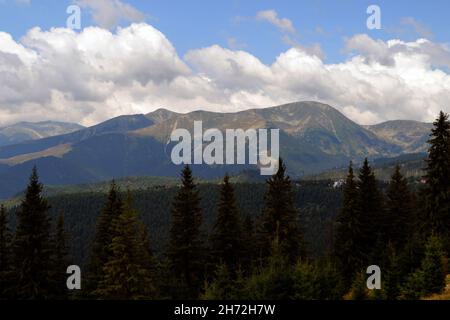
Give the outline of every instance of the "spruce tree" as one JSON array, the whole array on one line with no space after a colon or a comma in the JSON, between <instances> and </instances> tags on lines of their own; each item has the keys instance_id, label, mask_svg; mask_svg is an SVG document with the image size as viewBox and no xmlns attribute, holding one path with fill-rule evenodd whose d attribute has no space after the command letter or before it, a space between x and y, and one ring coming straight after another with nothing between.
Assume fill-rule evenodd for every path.
<instances>
[{"instance_id":1,"label":"spruce tree","mask_svg":"<svg viewBox=\"0 0 450 320\"><path fill-rule=\"evenodd\" d=\"M400 294L401 286L404 276L402 273L400 260L398 255L395 250L395 246L391 243L389 243L386 250L386 261L382 268L383 272L382 283L382 295L384 299L389 300L395 300L399 298Z\"/></svg>"},{"instance_id":2,"label":"spruce tree","mask_svg":"<svg viewBox=\"0 0 450 320\"><path fill-rule=\"evenodd\" d=\"M427 222L426 234L434 233L442 237L446 251L450 254L450 160L450 123L448 119L448 115L441 111L437 120L433 123L434 127L432 130L431 137L428 142L430 144L427 161L426 174L427 187L425 193L425 197L427 217L423 220Z\"/></svg>"},{"instance_id":3,"label":"spruce tree","mask_svg":"<svg viewBox=\"0 0 450 320\"><path fill-rule=\"evenodd\" d=\"M423 291L425 295L429 295L435 293L441 293L445 287L446 283L445 279L447 273L445 259L446 259L441 240L438 236L432 235L427 242L425 250L425 256L422 262L422 267L421 269L423 273L425 286Z\"/></svg>"},{"instance_id":4,"label":"spruce tree","mask_svg":"<svg viewBox=\"0 0 450 320\"><path fill-rule=\"evenodd\" d=\"M57 219L53 242L53 258L52 260L53 264L52 269L53 267L52 281L54 281L54 299L68 299L68 293L66 284L67 276L67 267L70 265L68 247L68 237L64 227L64 216L61 212Z\"/></svg>"},{"instance_id":5,"label":"spruce tree","mask_svg":"<svg viewBox=\"0 0 450 320\"><path fill-rule=\"evenodd\" d=\"M420 268L410 275L402 289L402 294L405 299L416 299L437 293L441 293L446 284L445 281L447 273L445 259L445 252L443 248L441 239L435 235L431 235L426 244L425 255Z\"/></svg>"},{"instance_id":6,"label":"spruce tree","mask_svg":"<svg viewBox=\"0 0 450 320\"><path fill-rule=\"evenodd\" d=\"M385 224L386 241L390 242L394 251L399 252L404 248L409 238L413 236L415 219L413 203L413 198L406 179L401 173L399 164L397 165L390 181L386 197L386 218L388 223Z\"/></svg>"},{"instance_id":7,"label":"spruce tree","mask_svg":"<svg viewBox=\"0 0 450 320\"><path fill-rule=\"evenodd\" d=\"M181 176L182 184L173 202L172 209L172 219L170 233L170 241L168 251L168 257L170 261L172 274L177 286L173 294L175 298L196 299L199 295L202 285L203 258L202 253L202 243L200 233L200 229L202 222L202 215L200 205L200 197L189 166L185 166Z\"/></svg>"},{"instance_id":8,"label":"spruce tree","mask_svg":"<svg viewBox=\"0 0 450 320\"><path fill-rule=\"evenodd\" d=\"M342 271L346 286L350 285L355 274L361 268L363 252L360 252L359 242L361 237L362 222L361 212L357 210L357 198L358 194L352 163L350 162L348 173L343 190L343 203L336 220L336 231L334 253L338 260L339 266Z\"/></svg>"},{"instance_id":9,"label":"spruce tree","mask_svg":"<svg viewBox=\"0 0 450 320\"><path fill-rule=\"evenodd\" d=\"M103 269L101 280L95 294L99 299L128 300L151 299L155 290L152 277L150 264L151 260L148 244L148 236L143 233L142 225L138 217L138 213L133 209L131 196L129 195L122 211L119 215L113 219L111 230L112 234L112 240L109 246L110 254Z\"/></svg>"},{"instance_id":10,"label":"spruce tree","mask_svg":"<svg viewBox=\"0 0 450 320\"><path fill-rule=\"evenodd\" d=\"M285 255L291 263L295 263L297 259L305 255L305 247L302 233L298 225L298 213L294 203L294 194L290 177L286 175L286 167L280 158L278 172L267 180L268 191L265 196L265 205L262 216L262 221L259 230L259 250L262 258L264 259L270 256L271 245L274 241L278 231L279 242L281 253Z\"/></svg>"},{"instance_id":11,"label":"spruce tree","mask_svg":"<svg viewBox=\"0 0 450 320\"><path fill-rule=\"evenodd\" d=\"M383 252L387 242L385 238L386 236L384 229L386 225L386 217L383 205L382 195L378 187L375 175L366 158L360 170L357 183L357 194L356 207L359 224L359 229L357 230L356 253L363 266L361 267L366 267L371 264L379 264L383 259Z\"/></svg>"},{"instance_id":12,"label":"spruce tree","mask_svg":"<svg viewBox=\"0 0 450 320\"><path fill-rule=\"evenodd\" d=\"M92 245L89 264L88 263L87 274L88 274L84 292L89 298L95 298L95 289L96 291L103 276L103 268L111 254L110 247L112 240L112 221L122 213L122 207L123 205L116 185L114 181L112 181L107 200L97 220L96 233Z\"/></svg>"},{"instance_id":13,"label":"spruce tree","mask_svg":"<svg viewBox=\"0 0 450 320\"><path fill-rule=\"evenodd\" d=\"M234 195L233 189L229 181L228 175L226 175L221 186L217 219L213 228L213 233L211 238L212 246L212 254L214 262L225 266L232 276L234 276L241 262L243 245L242 242L242 227L239 214Z\"/></svg>"},{"instance_id":14,"label":"spruce tree","mask_svg":"<svg viewBox=\"0 0 450 320\"><path fill-rule=\"evenodd\" d=\"M51 236L51 226L48 211L50 207L46 199L42 196L43 186L39 181L38 175L36 167L34 166L24 198L17 213L18 222L15 237L13 248L14 262L14 294L17 299L47 299L52 295L51 262L52 255Z\"/></svg>"},{"instance_id":15,"label":"spruce tree","mask_svg":"<svg viewBox=\"0 0 450 320\"><path fill-rule=\"evenodd\" d=\"M12 238L12 234L9 226L7 213L3 204L0 207L0 300L7 299L10 293L8 293L11 283L11 271L12 257L11 252Z\"/></svg>"}]
</instances>

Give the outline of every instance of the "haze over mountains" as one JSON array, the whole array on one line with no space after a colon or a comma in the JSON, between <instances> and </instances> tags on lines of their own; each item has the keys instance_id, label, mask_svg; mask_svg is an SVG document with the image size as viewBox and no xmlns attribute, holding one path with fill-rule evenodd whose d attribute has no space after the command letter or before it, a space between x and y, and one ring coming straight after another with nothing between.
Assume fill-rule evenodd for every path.
<instances>
[{"instance_id":1,"label":"haze over mountains","mask_svg":"<svg viewBox=\"0 0 450 320\"><path fill-rule=\"evenodd\" d=\"M248 110L235 113L217 113L202 111L181 114L162 109L147 114L120 116L88 128L66 125L63 129L43 130L43 138L35 139L36 135L32 135L25 141L0 147L0 198L10 197L24 188L32 166L37 164L43 183L51 185L60 185L88 183L129 176L164 176L173 177L179 175L180 167L171 163L170 154L173 143L168 143L171 131L177 128L185 128L192 132L194 120L203 120L203 130L210 128L226 129L273 128L280 128L280 154L285 160L292 175L299 176L315 173L345 165L352 159L359 160L367 156L371 158L394 157L404 154L425 152L427 148L426 143L432 125L413 121L391 121L373 126L360 126L330 106L315 102L298 102L285 105L263 109ZM207 178L218 177L226 172L235 173L254 167L238 165L218 166L195 165L194 174ZM21 140L16 137L12 141Z\"/></svg>"},{"instance_id":2,"label":"haze over mountains","mask_svg":"<svg viewBox=\"0 0 450 320\"><path fill-rule=\"evenodd\" d=\"M84 127L78 124L61 122L51 121L45 121L36 123L26 122L21 122L8 126L0 127L0 146L2 146L14 144L29 140L34 140L48 137L72 132L83 129Z\"/></svg>"}]
</instances>

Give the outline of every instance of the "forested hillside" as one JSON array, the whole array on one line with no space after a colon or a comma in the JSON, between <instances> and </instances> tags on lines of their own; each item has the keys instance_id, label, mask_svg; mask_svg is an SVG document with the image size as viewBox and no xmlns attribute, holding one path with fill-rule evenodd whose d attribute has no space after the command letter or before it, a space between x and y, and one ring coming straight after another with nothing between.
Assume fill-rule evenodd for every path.
<instances>
[{"instance_id":1,"label":"forested hillside","mask_svg":"<svg viewBox=\"0 0 450 320\"><path fill-rule=\"evenodd\" d=\"M153 299L296 299L300 300L371 299L418 299L442 293L445 289L450 241L450 120L442 111L433 126L423 179L420 185L411 186L398 164L393 170L387 184L379 182L368 158L358 167L350 162L344 184L337 185L331 181L313 182L297 182L290 179L285 162L280 157L278 171L264 183L232 183L227 174L220 183L198 184L191 167L183 166L178 186L160 186L144 190L122 191L113 180L106 195L102 192L72 193L46 198L35 167L32 171L28 185L19 205L7 212L5 206L0 206L0 299ZM76 263L83 269L83 290L70 293L65 286L65 267ZM382 273L382 285L370 289L365 282L368 266L376 266Z\"/></svg>"}]
</instances>

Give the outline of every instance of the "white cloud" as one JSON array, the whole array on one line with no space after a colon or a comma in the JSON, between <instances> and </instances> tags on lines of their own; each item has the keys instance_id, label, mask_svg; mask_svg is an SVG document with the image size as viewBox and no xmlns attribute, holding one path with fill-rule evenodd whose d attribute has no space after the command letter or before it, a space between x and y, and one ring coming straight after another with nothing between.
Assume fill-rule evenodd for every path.
<instances>
[{"instance_id":1,"label":"white cloud","mask_svg":"<svg viewBox=\"0 0 450 320\"><path fill-rule=\"evenodd\" d=\"M84 8L88 8L91 12L94 20L99 26L107 29L111 29L117 26L120 21L138 22L142 22L145 18L145 14L144 14L129 4L123 2L119 0L75 0L75 3L79 5Z\"/></svg>"},{"instance_id":2,"label":"white cloud","mask_svg":"<svg viewBox=\"0 0 450 320\"><path fill-rule=\"evenodd\" d=\"M280 18L275 10L266 10L264 11L259 11L256 16L257 19L260 20L268 22L273 25L280 29L281 31L291 33L295 33L296 31L292 22L292 21L286 18Z\"/></svg>"},{"instance_id":3,"label":"white cloud","mask_svg":"<svg viewBox=\"0 0 450 320\"><path fill-rule=\"evenodd\" d=\"M450 65L450 49L445 45L421 39L412 42L375 40L366 35L357 35L347 40L346 47L353 54L341 63L327 64L317 55L297 46L281 53L272 64L265 64L249 52L223 48L217 45L189 51L184 57L179 57L170 41L160 32L151 26L141 22L112 32L96 27L87 28L79 33L62 28L43 31L38 28L31 29L21 41L15 41L9 34L0 32L0 124L26 120L45 120L49 119L72 121L88 125L122 114L145 113L160 107L166 107L179 112L186 112L198 109L214 111L234 111L255 107L263 107L301 100L317 100L332 105L357 122L365 124L391 119L410 119L431 121L441 109L449 111L450 101L450 76L447 70Z\"/></svg>"}]
</instances>

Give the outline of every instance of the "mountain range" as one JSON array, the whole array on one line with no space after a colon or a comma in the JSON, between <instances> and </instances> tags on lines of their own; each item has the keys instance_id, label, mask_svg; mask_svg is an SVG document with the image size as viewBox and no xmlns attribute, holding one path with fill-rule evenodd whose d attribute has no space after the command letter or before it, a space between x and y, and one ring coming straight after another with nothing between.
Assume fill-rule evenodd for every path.
<instances>
[{"instance_id":1,"label":"mountain range","mask_svg":"<svg viewBox=\"0 0 450 320\"><path fill-rule=\"evenodd\" d=\"M220 113L199 111L183 114L162 109L146 114L120 116L87 128L68 124L53 127L53 129L37 131L42 137L30 134L24 141L17 136L9 143L0 147L0 198L11 197L25 187L31 168L37 166L43 183L50 185L62 185L90 183L116 178L139 176L155 176L174 177L179 175L180 167L173 164L170 158L170 150L174 143L169 143L170 133L177 128L185 128L192 132L194 119L203 121L203 130L210 128L226 129L273 128L280 128L280 153L286 162L291 174L296 177L318 173L346 165L349 160L360 160L365 157L375 158L394 157L411 153L422 153L426 151L431 124L409 121L391 121L372 126L362 126L350 120L333 107L316 102L298 102L279 106L261 109L254 109L231 113ZM226 172L233 173L257 168L242 165L220 166L195 165L194 172L197 176L208 178L218 177ZM33 128L32 124L22 125L17 127Z\"/></svg>"},{"instance_id":2,"label":"mountain range","mask_svg":"<svg viewBox=\"0 0 450 320\"><path fill-rule=\"evenodd\" d=\"M83 129L84 127L80 125L72 123L48 121L34 123L30 122L21 122L5 127L0 127L0 147L8 145L15 144L30 140L35 140L57 135L65 134Z\"/></svg>"}]
</instances>

